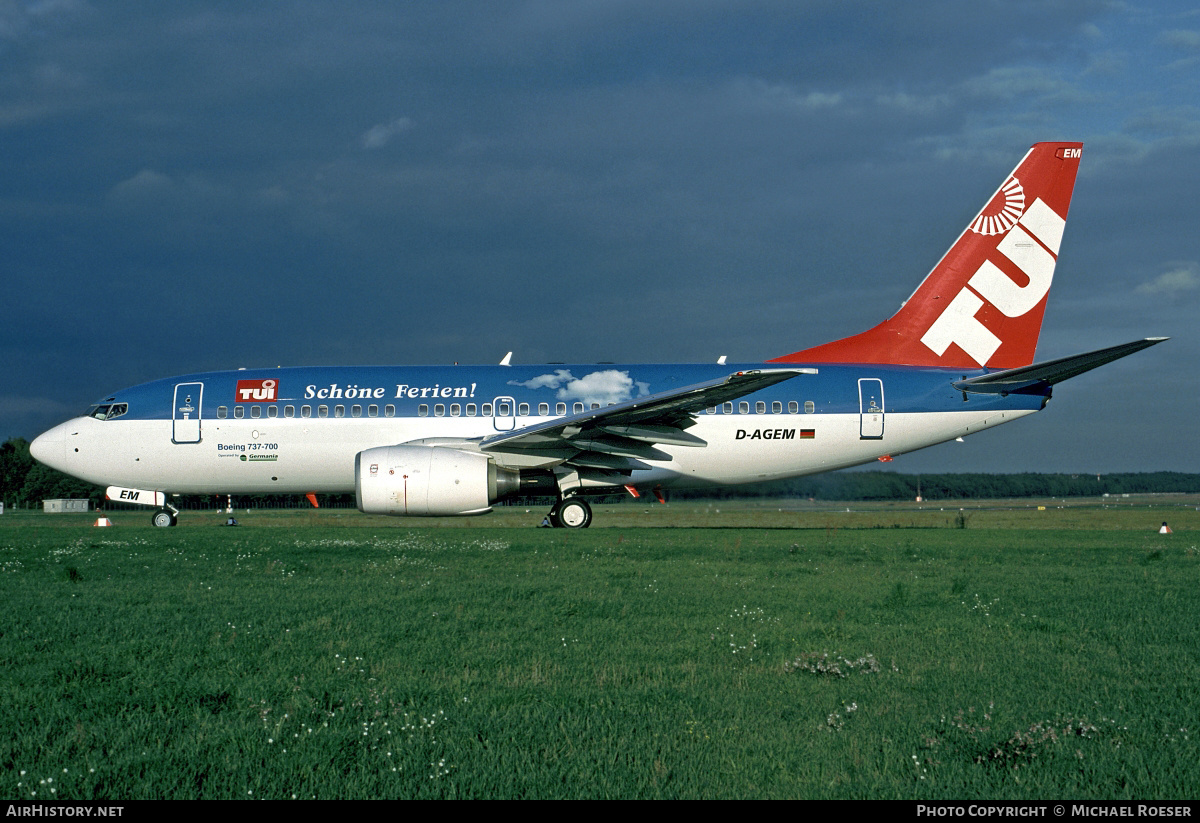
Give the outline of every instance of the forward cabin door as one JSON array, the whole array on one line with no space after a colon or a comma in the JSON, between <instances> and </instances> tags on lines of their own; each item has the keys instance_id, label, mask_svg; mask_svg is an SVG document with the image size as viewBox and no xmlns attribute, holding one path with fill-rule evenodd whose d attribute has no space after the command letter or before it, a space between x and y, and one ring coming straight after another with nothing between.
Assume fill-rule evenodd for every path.
<instances>
[{"instance_id":1,"label":"forward cabin door","mask_svg":"<svg viewBox=\"0 0 1200 823\"><path fill-rule=\"evenodd\" d=\"M884 433L884 398L882 380L875 378L863 378L858 380L860 404L860 439L883 439Z\"/></svg>"},{"instance_id":2,"label":"forward cabin door","mask_svg":"<svg viewBox=\"0 0 1200 823\"><path fill-rule=\"evenodd\" d=\"M201 418L203 383L194 382L176 384L174 392L172 442L177 444L198 443L201 439Z\"/></svg>"}]
</instances>

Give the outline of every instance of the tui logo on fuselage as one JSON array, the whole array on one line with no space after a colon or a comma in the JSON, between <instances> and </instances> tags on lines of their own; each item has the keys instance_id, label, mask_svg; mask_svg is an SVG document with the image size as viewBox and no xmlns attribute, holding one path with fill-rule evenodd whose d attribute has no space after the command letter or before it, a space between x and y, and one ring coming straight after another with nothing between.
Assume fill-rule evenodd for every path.
<instances>
[{"instance_id":1,"label":"tui logo on fuselage","mask_svg":"<svg viewBox=\"0 0 1200 823\"><path fill-rule=\"evenodd\" d=\"M236 390L236 403L257 402L275 402L277 398L277 381L273 379L263 379L259 380L238 380Z\"/></svg>"}]
</instances>

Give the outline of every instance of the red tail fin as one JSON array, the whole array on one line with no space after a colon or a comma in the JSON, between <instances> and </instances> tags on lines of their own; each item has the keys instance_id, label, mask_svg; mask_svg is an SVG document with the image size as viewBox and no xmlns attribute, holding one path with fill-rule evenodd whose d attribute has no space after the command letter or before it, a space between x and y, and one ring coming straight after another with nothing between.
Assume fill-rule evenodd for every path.
<instances>
[{"instance_id":1,"label":"red tail fin","mask_svg":"<svg viewBox=\"0 0 1200 823\"><path fill-rule=\"evenodd\" d=\"M833 362L895 364L975 369L981 367L1010 368L1032 364L1082 150L1082 143L1037 143L898 312L883 323L863 333L768 361L773 362Z\"/></svg>"}]
</instances>

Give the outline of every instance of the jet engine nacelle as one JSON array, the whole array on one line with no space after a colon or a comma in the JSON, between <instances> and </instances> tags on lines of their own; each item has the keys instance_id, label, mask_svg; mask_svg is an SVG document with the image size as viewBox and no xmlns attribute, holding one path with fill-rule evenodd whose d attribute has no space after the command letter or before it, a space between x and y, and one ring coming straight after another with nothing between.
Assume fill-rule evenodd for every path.
<instances>
[{"instance_id":1,"label":"jet engine nacelle","mask_svg":"<svg viewBox=\"0 0 1200 823\"><path fill-rule=\"evenodd\" d=\"M493 502L520 490L520 475L517 470L500 467L483 455L450 448L404 445L368 449L357 454L355 464L355 481L357 508L364 513L404 516L445 516L482 514L489 511Z\"/></svg>"}]
</instances>

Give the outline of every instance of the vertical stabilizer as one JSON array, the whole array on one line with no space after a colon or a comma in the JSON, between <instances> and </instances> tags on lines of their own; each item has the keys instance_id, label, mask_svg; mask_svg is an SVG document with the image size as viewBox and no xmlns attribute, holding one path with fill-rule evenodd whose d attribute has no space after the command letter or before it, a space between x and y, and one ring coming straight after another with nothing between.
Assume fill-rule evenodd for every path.
<instances>
[{"instance_id":1,"label":"vertical stabilizer","mask_svg":"<svg viewBox=\"0 0 1200 823\"><path fill-rule=\"evenodd\" d=\"M863 333L768 361L809 363L830 362L895 364L955 368L1013 368L1032 364L1082 151L1082 143L1036 143L899 311L883 323Z\"/></svg>"}]
</instances>

